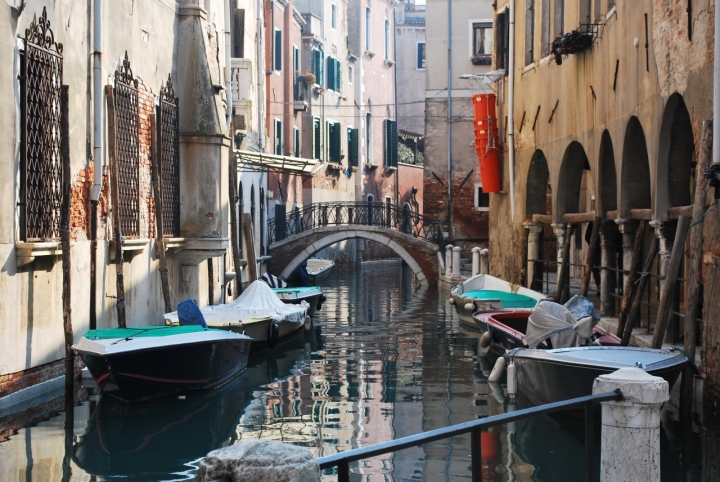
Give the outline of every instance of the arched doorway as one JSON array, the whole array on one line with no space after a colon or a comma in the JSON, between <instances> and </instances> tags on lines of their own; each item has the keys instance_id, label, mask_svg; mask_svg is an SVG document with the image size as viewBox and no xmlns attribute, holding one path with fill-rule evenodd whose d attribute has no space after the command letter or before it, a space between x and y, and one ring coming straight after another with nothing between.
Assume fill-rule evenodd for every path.
<instances>
[{"instance_id":1,"label":"arched doorway","mask_svg":"<svg viewBox=\"0 0 720 482\"><path fill-rule=\"evenodd\" d=\"M551 226L552 204L552 191L549 179L549 170L547 160L542 150L536 150L533 154L528 171L526 191L526 206L525 210L528 232L527 267L527 286L534 290L548 292L549 277L549 273L557 271L557 243ZM543 223L536 222L533 218L535 214L545 216Z\"/></svg>"},{"instance_id":2,"label":"arched doorway","mask_svg":"<svg viewBox=\"0 0 720 482\"><path fill-rule=\"evenodd\" d=\"M620 217L630 218L630 209L651 209L651 193L649 159L644 131L637 117L633 116L629 121L626 129L623 148L621 178L621 196Z\"/></svg>"},{"instance_id":3,"label":"arched doorway","mask_svg":"<svg viewBox=\"0 0 720 482\"><path fill-rule=\"evenodd\" d=\"M657 192L656 196L657 208L657 216L661 219L667 219L667 208L671 207L686 206L692 204L692 178L696 162L695 155L695 144L690 116L682 96L675 92L668 100L663 115L663 119L661 127L658 153Z\"/></svg>"},{"instance_id":4,"label":"arched doorway","mask_svg":"<svg viewBox=\"0 0 720 482\"><path fill-rule=\"evenodd\" d=\"M622 238L617 225L614 221L617 217L618 196L616 167L613 144L609 131L605 130L602 134L599 153L599 174L600 178L597 215L603 218L604 222L600 234L601 257L600 262L602 269L600 273L601 281L601 287L600 292L603 316L613 316L617 310L617 287L622 285Z\"/></svg>"}]
</instances>

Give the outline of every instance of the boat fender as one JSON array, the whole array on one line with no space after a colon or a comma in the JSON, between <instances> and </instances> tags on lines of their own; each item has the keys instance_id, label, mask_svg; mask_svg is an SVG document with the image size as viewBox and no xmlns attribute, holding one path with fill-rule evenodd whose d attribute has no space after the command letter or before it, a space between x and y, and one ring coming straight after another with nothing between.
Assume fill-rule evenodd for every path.
<instances>
[{"instance_id":1,"label":"boat fender","mask_svg":"<svg viewBox=\"0 0 720 482\"><path fill-rule=\"evenodd\" d=\"M505 369L506 361L504 357L497 358L497 360L488 378L488 382L499 382Z\"/></svg>"},{"instance_id":2,"label":"boat fender","mask_svg":"<svg viewBox=\"0 0 720 482\"><path fill-rule=\"evenodd\" d=\"M449 304L453 305L455 302L456 301L452 298L449 298L448 301Z\"/></svg>"},{"instance_id":3,"label":"boat fender","mask_svg":"<svg viewBox=\"0 0 720 482\"><path fill-rule=\"evenodd\" d=\"M270 348L276 347L279 336L279 325L275 320L270 324L267 345Z\"/></svg>"},{"instance_id":4,"label":"boat fender","mask_svg":"<svg viewBox=\"0 0 720 482\"><path fill-rule=\"evenodd\" d=\"M483 348L487 348L490 344L492 340L492 337L489 332L484 332L480 338L480 347Z\"/></svg>"},{"instance_id":5,"label":"boat fender","mask_svg":"<svg viewBox=\"0 0 720 482\"><path fill-rule=\"evenodd\" d=\"M465 310L470 311L475 311L475 307L474 303L470 303L470 302L464 305Z\"/></svg>"},{"instance_id":6,"label":"boat fender","mask_svg":"<svg viewBox=\"0 0 720 482\"><path fill-rule=\"evenodd\" d=\"M305 331L310 331L312 328L312 317L306 314L304 322L304 327Z\"/></svg>"},{"instance_id":7,"label":"boat fender","mask_svg":"<svg viewBox=\"0 0 720 482\"><path fill-rule=\"evenodd\" d=\"M507 368L507 390L510 397L514 398L517 392L517 379L516 366L512 360Z\"/></svg>"}]
</instances>

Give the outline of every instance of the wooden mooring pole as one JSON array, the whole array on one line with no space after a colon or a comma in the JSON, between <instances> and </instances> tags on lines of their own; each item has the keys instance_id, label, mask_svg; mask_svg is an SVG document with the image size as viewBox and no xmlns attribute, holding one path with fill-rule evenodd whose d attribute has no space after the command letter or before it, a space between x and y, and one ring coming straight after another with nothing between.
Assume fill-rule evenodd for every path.
<instances>
[{"instance_id":1,"label":"wooden mooring pole","mask_svg":"<svg viewBox=\"0 0 720 482\"><path fill-rule=\"evenodd\" d=\"M593 268L593 264L594 254L598 247L600 234L600 227L602 220L600 217L596 217L593 224L591 238L588 247L585 266L580 291L580 295L586 297L588 292Z\"/></svg>"},{"instance_id":2,"label":"wooden mooring pole","mask_svg":"<svg viewBox=\"0 0 720 482\"><path fill-rule=\"evenodd\" d=\"M122 243L122 233L120 224L119 201L119 175L117 162L115 114L115 107L113 89L111 85L106 85L107 108L108 112L108 153L110 169L110 182L113 230L115 246L114 245L116 272L116 302L118 322L118 326L121 328L126 328L125 298L123 264Z\"/></svg>"},{"instance_id":3,"label":"wooden mooring pole","mask_svg":"<svg viewBox=\"0 0 720 482\"><path fill-rule=\"evenodd\" d=\"M243 231L243 236L245 243L248 274L248 284L258 279L257 264L254 242L253 225L251 217L249 213L243 213L241 223Z\"/></svg>"},{"instance_id":4,"label":"wooden mooring pole","mask_svg":"<svg viewBox=\"0 0 720 482\"><path fill-rule=\"evenodd\" d=\"M677 228L668 267L667 274L662 286L654 333L651 348L660 348L663 342L668 321L670 314L679 268L684 252L685 241L690 221L689 216L680 216L678 220Z\"/></svg>"},{"instance_id":5,"label":"wooden mooring pole","mask_svg":"<svg viewBox=\"0 0 720 482\"><path fill-rule=\"evenodd\" d=\"M157 121L155 113L150 115L151 135L151 146L152 178L155 206L155 219L156 229L155 236L156 252L158 259L165 314L173 311L171 301L165 250L163 223L164 218L163 213L161 162L160 156L161 154L158 140L161 134L161 123Z\"/></svg>"},{"instance_id":6,"label":"wooden mooring pole","mask_svg":"<svg viewBox=\"0 0 720 482\"><path fill-rule=\"evenodd\" d=\"M233 151L231 142L230 152L228 180L229 180L229 186L228 193L229 193L231 229L230 236L231 240L232 254L235 276L235 288L234 297L236 298L243 292L241 273L238 220L237 205L237 195L238 191L237 178L237 159Z\"/></svg>"},{"instance_id":7,"label":"wooden mooring pole","mask_svg":"<svg viewBox=\"0 0 720 482\"><path fill-rule=\"evenodd\" d=\"M621 304L620 312L618 316L618 327L616 335L622 338L627 319L634 288L634 280L639 267L641 256L642 247L646 224L646 220L641 220L637 229L634 242L629 273L624 286L623 297Z\"/></svg>"},{"instance_id":8,"label":"wooden mooring pole","mask_svg":"<svg viewBox=\"0 0 720 482\"><path fill-rule=\"evenodd\" d=\"M629 311L622 336L621 345L627 346L631 337L635 322L639 317L643 294L648 283L650 272L654 263L659 247L659 242L657 236L654 236L650 249L647 255L643 270L637 284L637 288L632 300L632 304Z\"/></svg>"}]
</instances>

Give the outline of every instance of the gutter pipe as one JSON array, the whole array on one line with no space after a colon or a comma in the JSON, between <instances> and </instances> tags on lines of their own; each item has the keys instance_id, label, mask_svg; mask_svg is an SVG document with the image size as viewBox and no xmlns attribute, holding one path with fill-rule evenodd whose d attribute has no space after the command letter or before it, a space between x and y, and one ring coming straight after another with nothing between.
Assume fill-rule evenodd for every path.
<instances>
[{"instance_id":1,"label":"gutter pipe","mask_svg":"<svg viewBox=\"0 0 720 482\"><path fill-rule=\"evenodd\" d=\"M93 144L94 172L94 177L90 195L90 201L97 204L102 186L103 148L103 137L104 133L103 128L103 103L102 60L102 0L95 0L93 12L93 29L94 33L93 50L93 115L94 119Z\"/></svg>"},{"instance_id":2,"label":"gutter pipe","mask_svg":"<svg viewBox=\"0 0 720 482\"><path fill-rule=\"evenodd\" d=\"M509 157L510 185L511 219L514 223L515 207L515 153L514 130L514 83L515 69L514 65L515 31L515 0L510 0L509 5L509 44L508 77L509 88L508 97L508 129Z\"/></svg>"},{"instance_id":3,"label":"gutter pipe","mask_svg":"<svg viewBox=\"0 0 720 482\"><path fill-rule=\"evenodd\" d=\"M453 209L452 196L452 106L452 0L448 0L448 83L447 108L448 138L447 145L448 197L448 233L450 238L452 238Z\"/></svg>"}]
</instances>

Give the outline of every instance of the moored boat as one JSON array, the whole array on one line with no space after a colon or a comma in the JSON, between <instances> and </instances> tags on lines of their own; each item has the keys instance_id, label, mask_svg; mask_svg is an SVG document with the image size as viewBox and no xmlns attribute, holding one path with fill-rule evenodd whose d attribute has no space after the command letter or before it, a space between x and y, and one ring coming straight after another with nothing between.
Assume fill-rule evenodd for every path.
<instances>
[{"instance_id":1,"label":"moored boat","mask_svg":"<svg viewBox=\"0 0 720 482\"><path fill-rule=\"evenodd\" d=\"M533 403L539 405L590 395L594 380L600 375L611 373L621 368L638 367L655 376L661 377L668 381L670 388L674 384L688 359L680 350L671 350L615 346L586 346L580 347L549 349L514 349L504 355L506 362L515 364L518 390Z\"/></svg>"},{"instance_id":2,"label":"moored boat","mask_svg":"<svg viewBox=\"0 0 720 482\"><path fill-rule=\"evenodd\" d=\"M490 311L526 309L532 309L539 301L549 298L546 294L540 293L486 274L479 274L453 287L451 291L451 299L461 320L470 323L474 323L473 314L478 311Z\"/></svg>"},{"instance_id":3,"label":"moored boat","mask_svg":"<svg viewBox=\"0 0 720 482\"><path fill-rule=\"evenodd\" d=\"M239 298L231 303L214 306L201 307L200 312L208 326L245 334L253 339L254 346L273 347L280 341L301 330L304 326L309 325L309 319L307 314L308 306L299 301L297 305L283 303L270 287L262 281L255 281L248 286ZM164 314L166 324L173 325L179 324L178 312Z\"/></svg>"},{"instance_id":4,"label":"moored boat","mask_svg":"<svg viewBox=\"0 0 720 482\"><path fill-rule=\"evenodd\" d=\"M307 314L312 317L314 316L315 312L320 310L325 299L325 296L320 286L310 286L308 287L296 287L272 288L273 292L285 303L292 304L301 304L304 300L308 305Z\"/></svg>"},{"instance_id":5,"label":"moored boat","mask_svg":"<svg viewBox=\"0 0 720 482\"><path fill-rule=\"evenodd\" d=\"M308 274L309 283L314 283L328 276L335 264L332 260L323 258L309 258L307 261L307 265L306 269Z\"/></svg>"},{"instance_id":6,"label":"moored boat","mask_svg":"<svg viewBox=\"0 0 720 482\"><path fill-rule=\"evenodd\" d=\"M156 398L182 392L210 389L225 383L246 368L252 339L244 335L195 325L187 326L152 326L90 330L72 347L83 359L93 377L102 391L113 394L126 401L134 401Z\"/></svg>"}]
</instances>

